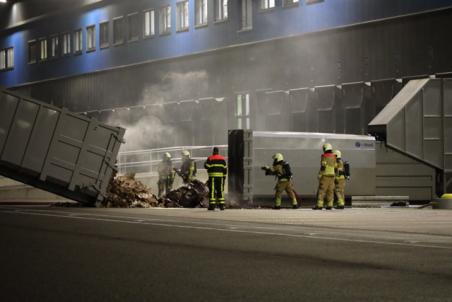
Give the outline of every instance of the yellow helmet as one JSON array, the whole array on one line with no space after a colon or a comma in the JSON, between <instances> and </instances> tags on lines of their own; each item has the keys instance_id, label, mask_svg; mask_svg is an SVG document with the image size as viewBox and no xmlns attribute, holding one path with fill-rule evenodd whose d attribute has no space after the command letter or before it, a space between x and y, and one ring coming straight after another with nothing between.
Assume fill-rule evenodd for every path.
<instances>
[{"instance_id":1,"label":"yellow helmet","mask_svg":"<svg viewBox=\"0 0 452 302\"><path fill-rule=\"evenodd\" d=\"M190 158L190 152L186 150L183 150L181 154L182 154L183 157L187 157Z\"/></svg>"},{"instance_id":2,"label":"yellow helmet","mask_svg":"<svg viewBox=\"0 0 452 302\"><path fill-rule=\"evenodd\" d=\"M325 143L323 146L323 150L324 152L328 151L332 151L332 145L329 143Z\"/></svg>"},{"instance_id":3,"label":"yellow helmet","mask_svg":"<svg viewBox=\"0 0 452 302\"><path fill-rule=\"evenodd\" d=\"M341 157L341 151L337 150L333 150L333 152L336 156L336 157L340 159Z\"/></svg>"},{"instance_id":4,"label":"yellow helmet","mask_svg":"<svg viewBox=\"0 0 452 302\"><path fill-rule=\"evenodd\" d=\"M163 155L164 159L171 159L171 154L168 152L164 153L164 157Z\"/></svg>"},{"instance_id":5,"label":"yellow helmet","mask_svg":"<svg viewBox=\"0 0 452 302\"><path fill-rule=\"evenodd\" d=\"M283 155L281 153L277 153L273 155L272 159L276 161L277 162L283 161L284 159Z\"/></svg>"}]
</instances>

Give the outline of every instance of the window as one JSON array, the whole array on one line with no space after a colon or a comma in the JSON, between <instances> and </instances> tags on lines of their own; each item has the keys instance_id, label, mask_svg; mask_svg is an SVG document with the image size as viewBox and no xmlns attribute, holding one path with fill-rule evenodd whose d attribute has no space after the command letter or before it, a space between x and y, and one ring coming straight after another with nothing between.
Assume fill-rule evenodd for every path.
<instances>
[{"instance_id":1,"label":"window","mask_svg":"<svg viewBox=\"0 0 452 302\"><path fill-rule=\"evenodd\" d=\"M252 29L252 0L241 0L242 2L242 10L241 23L242 27L241 30L248 30Z\"/></svg>"},{"instance_id":2,"label":"window","mask_svg":"<svg viewBox=\"0 0 452 302\"><path fill-rule=\"evenodd\" d=\"M6 50L0 50L0 71L5 70L6 68Z\"/></svg>"},{"instance_id":3,"label":"window","mask_svg":"<svg viewBox=\"0 0 452 302\"><path fill-rule=\"evenodd\" d=\"M28 42L28 63L31 64L35 63L37 62L38 54L37 56L38 51L36 39Z\"/></svg>"},{"instance_id":4,"label":"window","mask_svg":"<svg viewBox=\"0 0 452 302\"><path fill-rule=\"evenodd\" d=\"M47 60L48 54L47 43L47 39L44 38L39 41L40 49L40 58L39 56L40 61L44 61Z\"/></svg>"},{"instance_id":5,"label":"window","mask_svg":"<svg viewBox=\"0 0 452 302\"><path fill-rule=\"evenodd\" d=\"M49 56L50 58L54 58L58 57L59 53L59 37L57 36L52 36L50 39L50 51Z\"/></svg>"},{"instance_id":6,"label":"window","mask_svg":"<svg viewBox=\"0 0 452 302\"><path fill-rule=\"evenodd\" d=\"M69 33L64 33L62 37L62 55L67 55L71 54L71 34Z\"/></svg>"},{"instance_id":7,"label":"window","mask_svg":"<svg viewBox=\"0 0 452 302\"><path fill-rule=\"evenodd\" d=\"M139 34L140 36L139 29L139 14L137 13L133 13L128 16L128 41L130 42L139 40Z\"/></svg>"},{"instance_id":8,"label":"window","mask_svg":"<svg viewBox=\"0 0 452 302\"><path fill-rule=\"evenodd\" d=\"M266 9L270 9L275 7L275 0L261 0L261 9L266 10Z\"/></svg>"},{"instance_id":9,"label":"window","mask_svg":"<svg viewBox=\"0 0 452 302\"><path fill-rule=\"evenodd\" d=\"M250 97L249 93L245 93L247 94L238 94L237 97L236 110L235 114L237 121L237 128L240 129L250 129L251 125L250 124Z\"/></svg>"},{"instance_id":10,"label":"window","mask_svg":"<svg viewBox=\"0 0 452 302\"><path fill-rule=\"evenodd\" d=\"M222 21L227 20L228 16L228 4L229 0L215 0L215 21Z\"/></svg>"},{"instance_id":11,"label":"window","mask_svg":"<svg viewBox=\"0 0 452 302\"><path fill-rule=\"evenodd\" d=\"M167 6L160 9L160 34L166 34L170 33L171 29L171 7L169 6Z\"/></svg>"},{"instance_id":12,"label":"window","mask_svg":"<svg viewBox=\"0 0 452 302\"><path fill-rule=\"evenodd\" d=\"M99 24L100 46L100 48L105 48L109 47L109 23L108 21Z\"/></svg>"},{"instance_id":13,"label":"window","mask_svg":"<svg viewBox=\"0 0 452 302\"><path fill-rule=\"evenodd\" d=\"M298 5L299 1L300 0L284 0L284 5L285 7Z\"/></svg>"},{"instance_id":14,"label":"window","mask_svg":"<svg viewBox=\"0 0 452 302\"><path fill-rule=\"evenodd\" d=\"M177 3L176 12L177 17L176 22L176 27L177 31L181 31L188 30L189 26L188 11L188 1L182 1Z\"/></svg>"},{"instance_id":15,"label":"window","mask_svg":"<svg viewBox=\"0 0 452 302\"><path fill-rule=\"evenodd\" d=\"M144 37L149 37L155 35L155 12L154 10L144 11Z\"/></svg>"},{"instance_id":16,"label":"window","mask_svg":"<svg viewBox=\"0 0 452 302\"><path fill-rule=\"evenodd\" d=\"M95 51L96 47L95 30L95 25L93 25L86 28L87 35L86 36L86 50L87 52L91 51Z\"/></svg>"},{"instance_id":17,"label":"window","mask_svg":"<svg viewBox=\"0 0 452 302\"><path fill-rule=\"evenodd\" d=\"M13 47L6 49L6 68L9 69L13 69L14 67L14 49Z\"/></svg>"},{"instance_id":18,"label":"window","mask_svg":"<svg viewBox=\"0 0 452 302\"><path fill-rule=\"evenodd\" d=\"M113 41L114 45L118 45L124 43L124 21L123 17L120 17L113 19Z\"/></svg>"},{"instance_id":19,"label":"window","mask_svg":"<svg viewBox=\"0 0 452 302\"><path fill-rule=\"evenodd\" d=\"M82 34L82 30L80 29L74 32L74 53L76 54L80 54L82 51L83 47Z\"/></svg>"},{"instance_id":20,"label":"window","mask_svg":"<svg viewBox=\"0 0 452 302\"><path fill-rule=\"evenodd\" d=\"M207 19L208 15L207 4L207 0L196 0L196 17L195 15L196 21L196 26L206 25L208 20Z\"/></svg>"}]
</instances>

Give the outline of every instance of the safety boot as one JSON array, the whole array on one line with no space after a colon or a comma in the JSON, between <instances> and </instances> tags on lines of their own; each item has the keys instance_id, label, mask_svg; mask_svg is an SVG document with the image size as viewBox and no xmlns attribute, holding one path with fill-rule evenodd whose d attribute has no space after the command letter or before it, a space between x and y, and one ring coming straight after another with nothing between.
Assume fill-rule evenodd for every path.
<instances>
[{"instance_id":1,"label":"safety boot","mask_svg":"<svg viewBox=\"0 0 452 302\"><path fill-rule=\"evenodd\" d=\"M317 205L312 208L314 210L323 210L323 207L318 207Z\"/></svg>"},{"instance_id":2,"label":"safety boot","mask_svg":"<svg viewBox=\"0 0 452 302\"><path fill-rule=\"evenodd\" d=\"M219 207L221 211L225 210L225 205L224 204L220 204Z\"/></svg>"},{"instance_id":3,"label":"safety boot","mask_svg":"<svg viewBox=\"0 0 452 302\"><path fill-rule=\"evenodd\" d=\"M297 204L293 204L292 207L292 209L298 209L299 207L299 205Z\"/></svg>"},{"instance_id":4,"label":"safety boot","mask_svg":"<svg viewBox=\"0 0 452 302\"><path fill-rule=\"evenodd\" d=\"M215 209L215 205L214 204L210 204L208 208L209 211L214 211Z\"/></svg>"},{"instance_id":5,"label":"safety boot","mask_svg":"<svg viewBox=\"0 0 452 302\"><path fill-rule=\"evenodd\" d=\"M280 210L281 208L281 206L275 206L277 205L273 206L273 208L271 209Z\"/></svg>"},{"instance_id":6,"label":"safety boot","mask_svg":"<svg viewBox=\"0 0 452 302\"><path fill-rule=\"evenodd\" d=\"M328 210L332 210L334 208L330 207L326 207L325 209Z\"/></svg>"},{"instance_id":7,"label":"safety boot","mask_svg":"<svg viewBox=\"0 0 452 302\"><path fill-rule=\"evenodd\" d=\"M345 207L342 205L338 206L337 205L336 209L343 210Z\"/></svg>"}]
</instances>

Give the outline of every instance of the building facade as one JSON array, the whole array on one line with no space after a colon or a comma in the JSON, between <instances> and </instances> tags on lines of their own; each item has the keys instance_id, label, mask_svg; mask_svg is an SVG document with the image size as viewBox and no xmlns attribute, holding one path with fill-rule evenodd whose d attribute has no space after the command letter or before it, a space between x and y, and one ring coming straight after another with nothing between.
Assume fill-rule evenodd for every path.
<instances>
[{"instance_id":1,"label":"building facade","mask_svg":"<svg viewBox=\"0 0 452 302\"><path fill-rule=\"evenodd\" d=\"M227 129L248 128L259 130L327 132L366 134L368 123L403 86L409 79L429 76L446 77L452 72L452 43L448 36L452 21L452 0L200 0L145 0L123 1L119 0L45 1L29 0L10 3L0 7L0 85L47 102L124 126L128 129L128 149L153 148L180 145L209 145L227 143Z\"/></svg>"}]
</instances>

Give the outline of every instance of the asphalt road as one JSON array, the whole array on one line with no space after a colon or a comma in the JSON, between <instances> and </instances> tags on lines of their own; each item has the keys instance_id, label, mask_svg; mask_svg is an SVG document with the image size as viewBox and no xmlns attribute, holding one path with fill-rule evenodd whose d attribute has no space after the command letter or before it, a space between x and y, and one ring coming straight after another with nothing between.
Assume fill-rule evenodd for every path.
<instances>
[{"instance_id":1,"label":"asphalt road","mask_svg":"<svg viewBox=\"0 0 452 302\"><path fill-rule=\"evenodd\" d=\"M210 301L452 301L452 236L448 234L435 235L424 232L393 231L373 228L354 228L340 224L310 225L250 221L239 211L241 219L232 219L234 210L213 213L199 212L144 210L121 210L9 207L0 207L0 301ZM330 215L330 222L334 220L333 214L306 210L286 211L291 218ZM253 217L271 217L275 212L268 210L252 211ZM285 217L284 211L274 215ZM201 214L203 219L195 218Z\"/></svg>"}]
</instances>

